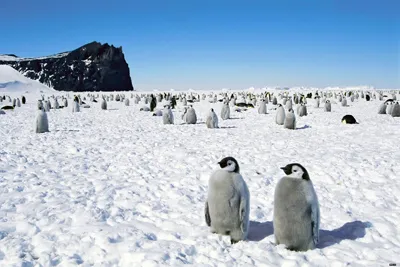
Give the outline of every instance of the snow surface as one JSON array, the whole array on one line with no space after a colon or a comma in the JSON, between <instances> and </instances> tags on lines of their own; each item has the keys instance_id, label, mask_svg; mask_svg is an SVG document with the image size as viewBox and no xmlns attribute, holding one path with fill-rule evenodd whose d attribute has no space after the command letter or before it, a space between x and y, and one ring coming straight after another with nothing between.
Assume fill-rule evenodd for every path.
<instances>
[{"instance_id":1,"label":"snow surface","mask_svg":"<svg viewBox=\"0 0 400 267\"><path fill-rule=\"evenodd\" d=\"M56 91L39 82L26 77L22 74L10 66L6 65L0 65L0 93L13 92L25 93L26 92L33 93L33 94L42 92L45 93L52 93Z\"/></svg>"},{"instance_id":2,"label":"snow surface","mask_svg":"<svg viewBox=\"0 0 400 267\"><path fill-rule=\"evenodd\" d=\"M162 125L162 117L155 117L149 112L139 112L143 104L126 106L122 102L108 101L108 111L101 110L100 103L88 103L91 107L72 114L72 97L67 109L51 110L48 114L50 133L35 134L33 125L38 96L28 95L26 105L0 116L0 266L180 266L188 263L197 266L386 266L393 261L399 263L400 247L400 224L399 191L400 156L399 143L400 118L377 114L380 101L367 102L361 98L345 107L332 103L332 113L325 113L322 108L313 108L313 102L309 100L307 117L297 117L297 130L288 130L275 124L275 109L268 103L268 115L259 115L256 108L238 113L231 110L232 120L220 120L220 129L207 129L204 121L211 106L220 115L221 103L211 104L206 101L193 104L199 119L197 125L182 125L179 110L183 109L178 101L178 110L174 110L175 125ZM288 251L281 245L275 247L272 222L275 185L284 174L279 167L297 161L307 168L319 198L321 213L320 242L317 249L305 252ZM251 196L250 229L249 240L231 245L228 237L211 234L205 222L203 211L210 173L218 167L217 162L225 156L233 156L238 160L242 174L248 185ZM359 125L345 125L339 122L344 114L352 114L359 121ZM9 93L13 97L21 94Z\"/></svg>"},{"instance_id":3,"label":"snow surface","mask_svg":"<svg viewBox=\"0 0 400 267\"><path fill-rule=\"evenodd\" d=\"M53 58L59 58L67 56L70 53L68 52L62 52L64 53L60 53L53 55L41 57L31 58L25 58L17 57L6 55L1 55L0 53L0 61L24 61L37 60Z\"/></svg>"}]
</instances>

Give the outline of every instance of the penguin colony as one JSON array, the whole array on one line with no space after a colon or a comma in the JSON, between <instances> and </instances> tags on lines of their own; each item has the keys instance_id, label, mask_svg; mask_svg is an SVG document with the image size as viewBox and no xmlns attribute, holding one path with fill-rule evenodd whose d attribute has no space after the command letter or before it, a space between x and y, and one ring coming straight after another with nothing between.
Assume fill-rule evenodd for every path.
<instances>
[{"instance_id":1,"label":"penguin colony","mask_svg":"<svg viewBox=\"0 0 400 267\"><path fill-rule=\"evenodd\" d=\"M307 169L298 163L291 163L281 168L285 175L280 179L275 188L273 221L275 240L276 245L284 244L288 250L305 251L316 248L319 241L320 209L317 195ZM312 98L313 94L309 95L295 94L291 96L286 93L275 95L267 93L256 96L252 94L229 94L219 95L211 94L207 95L181 94L175 97L170 94L146 95L131 95L132 102L136 105L141 102L146 104L140 110L153 112L153 115L162 117L163 124L168 125L174 124L174 113L171 111L177 107L177 99L184 107L181 119L187 124L196 124L198 119L192 104L196 102L205 101L222 104L220 116L222 120L229 120L231 116L231 108L237 112L245 111L258 105L257 113L261 115L268 115L268 104L272 103L276 110L275 120L277 125L282 125L286 129L296 130L296 112L299 117L308 116L307 105L307 98ZM250 227L249 220L251 195L244 178L240 173L240 167L238 161L232 157L226 157L218 162L219 168L212 173L209 179L207 197L205 202L204 213L205 222L210 229L211 233L229 236L232 244L242 241L247 239ZM52 109L60 109L68 106L68 97L51 97L47 99L43 96L37 103L37 112L35 122L35 133L49 133L49 124L47 114ZM323 105L324 112L332 112L332 103L347 107L347 98L350 97L351 103L358 100L360 96L358 92L325 92L320 95L315 91L314 96L314 108L319 109ZM111 95L101 95L87 94L89 102L97 103L99 98L101 109L107 110L107 101L118 101L129 107L131 103L128 96L123 94ZM400 117L400 107L397 95L393 93L392 97L379 105L378 114L387 114L393 117ZM0 114L6 114L4 110L12 110L26 104L26 97L13 98L2 96L0 102L12 103L12 105L3 105ZM207 127L211 129L219 127L217 114L212 107L208 113L205 123ZM80 112L80 107L90 106L85 103L87 97L73 96L72 112ZM365 94L361 91L361 98L373 102L374 100L383 101L383 94L378 92ZM344 124L359 124L352 114L346 114L340 121ZM163 110L156 109L157 104L165 102Z\"/></svg>"}]
</instances>

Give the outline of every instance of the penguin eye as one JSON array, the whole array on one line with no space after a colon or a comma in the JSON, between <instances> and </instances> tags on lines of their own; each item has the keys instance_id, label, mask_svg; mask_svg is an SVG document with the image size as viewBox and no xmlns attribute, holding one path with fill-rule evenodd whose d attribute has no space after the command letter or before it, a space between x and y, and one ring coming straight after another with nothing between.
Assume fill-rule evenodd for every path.
<instances>
[{"instance_id":1,"label":"penguin eye","mask_svg":"<svg viewBox=\"0 0 400 267\"><path fill-rule=\"evenodd\" d=\"M297 170L292 171L295 172L297 172Z\"/></svg>"}]
</instances>

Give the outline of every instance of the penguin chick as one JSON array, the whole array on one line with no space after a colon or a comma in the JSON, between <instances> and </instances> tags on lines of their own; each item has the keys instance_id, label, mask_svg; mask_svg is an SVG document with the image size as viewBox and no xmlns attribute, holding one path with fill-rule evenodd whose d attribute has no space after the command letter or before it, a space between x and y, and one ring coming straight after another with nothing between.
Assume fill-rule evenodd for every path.
<instances>
[{"instance_id":1,"label":"penguin chick","mask_svg":"<svg viewBox=\"0 0 400 267\"><path fill-rule=\"evenodd\" d=\"M206 120L206 124L207 128L218 128L218 118L216 114L213 109L211 109L208 115Z\"/></svg>"},{"instance_id":2,"label":"penguin chick","mask_svg":"<svg viewBox=\"0 0 400 267\"><path fill-rule=\"evenodd\" d=\"M307 170L301 165L297 163L293 163L281 168L287 176L281 178L276 187L274 198L274 215L273 222L275 239L277 245L284 244L289 250L304 251L315 248L319 240L319 233L320 217L319 204L317 196Z\"/></svg>"},{"instance_id":3,"label":"penguin chick","mask_svg":"<svg viewBox=\"0 0 400 267\"><path fill-rule=\"evenodd\" d=\"M211 176L209 180L209 187L207 199L205 206L205 218L207 225L211 227L211 232L223 235L229 235L231 239L232 244L236 243L247 238L249 228L250 194L246 183L238 171L240 171L238 162L232 157L226 157L219 162L221 169L215 171Z\"/></svg>"}]
</instances>

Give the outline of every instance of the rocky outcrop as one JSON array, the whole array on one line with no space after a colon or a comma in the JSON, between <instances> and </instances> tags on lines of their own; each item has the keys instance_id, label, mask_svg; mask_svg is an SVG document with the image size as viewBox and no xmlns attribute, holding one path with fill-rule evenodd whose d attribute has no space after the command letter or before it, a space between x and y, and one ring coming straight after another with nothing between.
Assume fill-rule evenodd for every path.
<instances>
[{"instance_id":1,"label":"rocky outcrop","mask_svg":"<svg viewBox=\"0 0 400 267\"><path fill-rule=\"evenodd\" d=\"M128 65L125 60L121 47L117 48L112 45L97 43L99 42L92 42L70 52L66 52L51 56L38 58L20 58L13 55L8 55L0 56L0 64L9 65L23 74L27 77L38 81L60 91L129 91L134 90L131 79Z\"/></svg>"}]
</instances>

